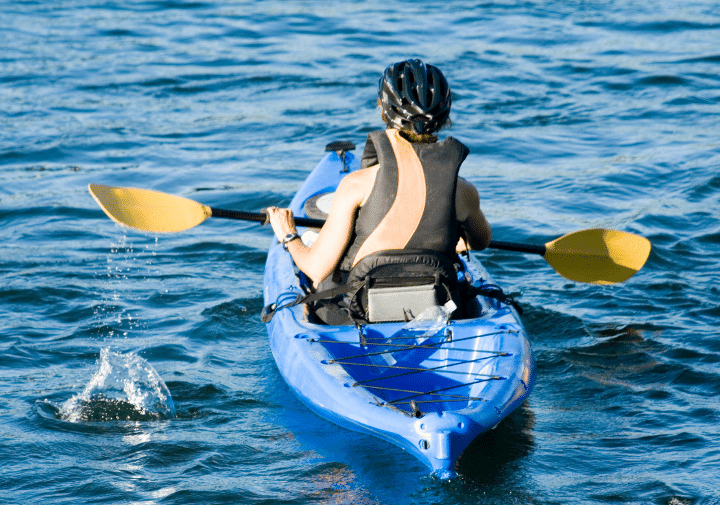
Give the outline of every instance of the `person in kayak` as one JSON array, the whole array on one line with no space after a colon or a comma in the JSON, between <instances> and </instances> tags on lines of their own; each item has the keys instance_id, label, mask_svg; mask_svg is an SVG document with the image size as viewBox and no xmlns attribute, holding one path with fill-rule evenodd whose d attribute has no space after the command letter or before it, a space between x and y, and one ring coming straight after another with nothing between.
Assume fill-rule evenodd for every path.
<instances>
[{"instance_id":1,"label":"person in kayak","mask_svg":"<svg viewBox=\"0 0 720 520\"><path fill-rule=\"evenodd\" d=\"M478 192L474 186L457 174L469 151L467 147L451 136L440 142L436 133L448 123L452 97L447 81L438 67L413 59L390 65L379 81L378 102L388 129L370 133L364 151L360 169L345 176L335 192L327 221L310 247L306 246L297 234L291 209L267 207L269 219L277 238L289 252L298 268L311 280L315 288L339 270L347 273L362 259L374 253L389 250L428 250L449 254L467 248L481 250L487 247L492 237L491 228L481 209Z\"/></svg>"}]
</instances>

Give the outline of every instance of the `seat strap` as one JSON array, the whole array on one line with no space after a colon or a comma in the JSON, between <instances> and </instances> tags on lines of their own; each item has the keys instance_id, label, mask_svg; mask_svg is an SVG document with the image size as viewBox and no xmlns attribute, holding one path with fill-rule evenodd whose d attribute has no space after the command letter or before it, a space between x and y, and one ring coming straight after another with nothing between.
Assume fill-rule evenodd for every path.
<instances>
[{"instance_id":1,"label":"seat strap","mask_svg":"<svg viewBox=\"0 0 720 520\"><path fill-rule=\"evenodd\" d=\"M463 292L470 297L482 296L491 298L503 303L511 305L515 308L519 315L523 315L523 310L519 303L511 296L505 294L501 288L493 284L486 284L478 287L470 285Z\"/></svg>"},{"instance_id":2,"label":"seat strap","mask_svg":"<svg viewBox=\"0 0 720 520\"><path fill-rule=\"evenodd\" d=\"M275 302L265 306L261 312L261 320L264 324L270 322L277 311L287 308L302 304L311 303L322 300L330 299L351 292L355 292L363 287L367 281L361 280L318 292L305 295L300 294L293 300L280 306Z\"/></svg>"}]
</instances>

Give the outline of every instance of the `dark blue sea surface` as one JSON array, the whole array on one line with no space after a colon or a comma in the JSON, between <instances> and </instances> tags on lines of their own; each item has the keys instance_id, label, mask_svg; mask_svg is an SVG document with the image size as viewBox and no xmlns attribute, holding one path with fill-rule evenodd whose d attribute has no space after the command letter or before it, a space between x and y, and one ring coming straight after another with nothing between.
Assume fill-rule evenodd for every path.
<instances>
[{"instance_id":1,"label":"dark blue sea surface","mask_svg":"<svg viewBox=\"0 0 720 520\"><path fill-rule=\"evenodd\" d=\"M368 1L0 1L0 504L719 504L720 499L720 15L717 1L628 0ZM460 173L475 184L497 240L543 243L573 231L600 226L644 235L654 246L645 268L622 285L600 286L573 283L559 276L538 256L492 250L475 253L505 290L518 295L537 359L537 384L528 401L499 427L478 439L461 459L457 480L438 481L414 457L378 439L349 432L316 417L295 398L275 367L260 314L264 264L272 231L253 223L211 220L184 233L154 236L119 227L104 215L86 190L89 183L156 189L226 209L256 211L269 205L286 205L331 140L353 140L361 151L367 132L382 127L375 105L377 81L386 65L410 57L420 57L444 70L454 91L452 134L472 150Z\"/></svg>"}]
</instances>

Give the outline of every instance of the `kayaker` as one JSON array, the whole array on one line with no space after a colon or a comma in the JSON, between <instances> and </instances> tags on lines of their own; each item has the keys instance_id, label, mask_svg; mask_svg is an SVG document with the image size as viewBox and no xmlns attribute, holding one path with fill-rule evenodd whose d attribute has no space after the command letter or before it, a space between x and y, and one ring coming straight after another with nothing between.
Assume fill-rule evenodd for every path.
<instances>
[{"instance_id":1,"label":"kayaker","mask_svg":"<svg viewBox=\"0 0 720 520\"><path fill-rule=\"evenodd\" d=\"M478 192L474 186L457 174L469 151L467 147L451 136L440 142L436 133L448 124L452 98L446 79L437 67L414 59L390 65L379 81L378 102L387 129L370 133L364 151L360 169L347 175L336 190L328 218L313 244L309 248L299 239L290 209L271 207L267 209L271 225L277 237L289 252L298 268L307 275L316 287L339 271L347 272L365 256L383 250L424 249L451 254L467 247L477 250L486 249L492 237L491 229L480 207Z\"/></svg>"}]
</instances>

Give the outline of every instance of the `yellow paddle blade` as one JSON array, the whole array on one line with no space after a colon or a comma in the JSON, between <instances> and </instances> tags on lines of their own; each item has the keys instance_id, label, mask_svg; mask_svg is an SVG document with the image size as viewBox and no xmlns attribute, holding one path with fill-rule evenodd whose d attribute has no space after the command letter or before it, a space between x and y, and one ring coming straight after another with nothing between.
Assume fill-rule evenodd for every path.
<instances>
[{"instance_id":1,"label":"yellow paddle blade","mask_svg":"<svg viewBox=\"0 0 720 520\"><path fill-rule=\"evenodd\" d=\"M150 190L135 188L121 188L90 184L89 191L103 210L111 219L120 224L144 231L159 233L169 233L181 231L191 228L201 223L212 214L211 209L192 200Z\"/></svg>"},{"instance_id":2,"label":"yellow paddle blade","mask_svg":"<svg viewBox=\"0 0 720 520\"><path fill-rule=\"evenodd\" d=\"M566 235L546 244L546 253L544 257L548 262L560 275L577 282L601 284L611 284L625 281L641 269L650 254L651 246L647 239L633 234L614 230L598 229L589 229Z\"/></svg>"}]
</instances>

